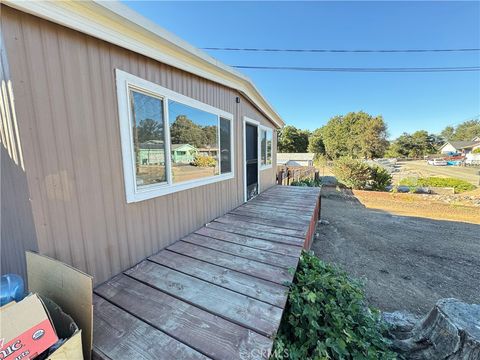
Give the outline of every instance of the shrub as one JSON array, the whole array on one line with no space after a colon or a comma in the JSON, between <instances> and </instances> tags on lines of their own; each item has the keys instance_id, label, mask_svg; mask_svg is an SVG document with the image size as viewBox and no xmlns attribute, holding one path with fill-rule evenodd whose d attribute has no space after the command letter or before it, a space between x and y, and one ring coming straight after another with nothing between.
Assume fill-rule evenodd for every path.
<instances>
[{"instance_id":1,"label":"shrub","mask_svg":"<svg viewBox=\"0 0 480 360\"><path fill-rule=\"evenodd\" d=\"M290 293L279 331L275 340L273 353L271 359L284 359L286 354L290 360L311 359L342 359L346 360L375 359L396 359L396 355L388 349L389 341L384 338L382 333L385 329L376 310L372 310L365 306L364 293L362 287L355 281L349 278L345 272L320 260L311 252L303 252L298 267L294 281L290 287Z\"/></svg>"},{"instance_id":2,"label":"shrub","mask_svg":"<svg viewBox=\"0 0 480 360\"><path fill-rule=\"evenodd\" d=\"M387 187L391 184L392 177L388 171L386 169L379 166L370 166L371 175L370 178L370 184L373 190L381 191L385 191Z\"/></svg>"},{"instance_id":3,"label":"shrub","mask_svg":"<svg viewBox=\"0 0 480 360\"><path fill-rule=\"evenodd\" d=\"M480 148L477 148L473 150L472 153L475 154L480 154Z\"/></svg>"},{"instance_id":4,"label":"shrub","mask_svg":"<svg viewBox=\"0 0 480 360\"><path fill-rule=\"evenodd\" d=\"M216 160L214 157L210 156L200 155L196 155L194 160L191 164L191 165L201 167L212 167L216 166L217 161Z\"/></svg>"},{"instance_id":5,"label":"shrub","mask_svg":"<svg viewBox=\"0 0 480 360\"><path fill-rule=\"evenodd\" d=\"M314 179L301 179L303 180L294 181L289 185L293 186L310 187L318 187L321 185L321 181L319 178L318 180Z\"/></svg>"},{"instance_id":6,"label":"shrub","mask_svg":"<svg viewBox=\"0 0 480 360\"><path fill-rule=\"evenodd\" d=\"M430 177L422 177L417 179L415 178L408 178L402 179L399 183L399 185L407 186L411 188L422 187L449 187L454 188L456 193L459 193L467 191L474 190L476 187L468 182L463 180L452 178Z\"/></svg>"},{"instance_id":7,"label":"shrub","mask_svg":"<svg viewBox=\"0 0 480 360\"><path fill-rule=\"evenodd\" d=\"M377 165L370 165L360 160L344 158L335 162L334 169L333 171L338 180L347 186L356 189L364 189L368 187L373 190L384 191L388 185L390 185L392 177L387 170Z\"/></svg>"},{"instance_id":8,"label":"shrub","mask_svg":"<svg viewBox=\"0 0 480 360\"><path fill-rule=\"evenodd\" d=\"M364 162L359 160L348 158L341 158L335 162L333 172L337 179L343 183L347 186L356 189L364 189L368 183L370 179L371 173L370 167Z\"/></svg>"}]
</instances>

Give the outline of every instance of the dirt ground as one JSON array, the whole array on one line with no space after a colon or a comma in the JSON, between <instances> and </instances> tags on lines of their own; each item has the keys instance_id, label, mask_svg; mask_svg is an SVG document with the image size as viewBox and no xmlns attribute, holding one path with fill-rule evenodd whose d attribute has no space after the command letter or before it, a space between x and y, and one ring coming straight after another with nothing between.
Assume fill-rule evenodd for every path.
<instances>
[{"instance_id":1,"label":"dirt ground","mask_svg":"<svg viewBox=\"0 0 480 360\"><path fill-rule=\"evenodd\" d=\"M420 315L426 314L439 298L453 297L472 303L480 303L480 225L462 222L400 215L388 211L388 200L373 199L369 204L387 202L387 211L367 208L364 204L369 205L366 194L355 193L357 196L347 190L339 191L334 187L323 187L322 192L322 221L318 229L319 235L311 247L319 257L328 262L336 263L352 275L365 283L366 295L370 304L384 311L407 310ZM430 205L431 210L446 214L449 209ZM409 215L408 207L396 211Z\"/></svg>"},{"instance_id":2,"label":"dirt ground","mask_svg":"<svg viewBox=\"0 0 480 360\"><path fill-rule=\"evenodd\" d=\"M393 174L393 183L396 183L400 180L407 177L427 177L431 176L448 177L464 180L474 185L478 186L480 177L478 174L480 168L476 167L443 166L438 166L428 165L426 161L421 160L417 161L401 161L397 163L400 167L400 171Z\"/></svg>"},{"instance_id":3,"label":"dirt ground","mask_svg":"<svg viewBox=\"0 0 480 360\"><path fill-rule=\"evenodd\" d=\"M478 189L474 191L456 195L446 196L428 195L404 193L398 193L378 192L354 190L353 193L358 200L367 208L387 211L393 214L407 216L414 216L440 220L446 220L459 221L480 224L480 191Z\"/></svg>"}]
</instances>

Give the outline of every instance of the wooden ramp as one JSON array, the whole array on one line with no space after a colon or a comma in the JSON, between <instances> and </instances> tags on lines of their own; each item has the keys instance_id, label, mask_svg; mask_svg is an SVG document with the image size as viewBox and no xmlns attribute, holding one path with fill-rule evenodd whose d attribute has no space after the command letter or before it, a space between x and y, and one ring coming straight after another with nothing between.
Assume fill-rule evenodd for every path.
<instances>
[{"instance_id":1,"label":"wooden ramp","mask_svg":"<svg viewBox=\"0 0 480 360\"><path fill-rule=\"evenodd\" d=\"M94 289L94 359L249 359L268 358L287 298L288 285L292 280L302 248L310 246L318 216L320 188L274 186L253 199L203 227Z\"/></svg>"}]
</instances>

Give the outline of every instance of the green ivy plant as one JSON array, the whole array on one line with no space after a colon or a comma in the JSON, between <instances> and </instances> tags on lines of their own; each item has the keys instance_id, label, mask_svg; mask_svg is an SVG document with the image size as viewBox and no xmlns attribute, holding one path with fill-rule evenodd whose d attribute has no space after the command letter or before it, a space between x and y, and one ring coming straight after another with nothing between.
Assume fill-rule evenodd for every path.
<instances>
[{"instance_id":1,"label":"green ivy plant","mask_svg":"<svg viewBox=\"0 0 480 360\"><path fill-rule=\"evenodd\" d=\"M290 293L280 328L275 341L271 359L314 360L340 359L345 360L384 360L397 359L396 354L389 350L389 341L381 334L386 330L380 319L379 312L368 308L365 304L365 298L362 286L356 281L351 279L345 272L334 266L323 262L311 252L302 252L294 280L290 287Z\"/></svg>"},{"instance_id":2,"label":"green ivy plant","mask_svg":"<svg viewBox=\"0 0 480 360\"><path fill-rule=\"evenodd\" d=\"M303 179L301 180L294 181L289 185L293 186L308 187L320 187L321 185L322 184L320 179Z\"/></svg>"}]
</instances>

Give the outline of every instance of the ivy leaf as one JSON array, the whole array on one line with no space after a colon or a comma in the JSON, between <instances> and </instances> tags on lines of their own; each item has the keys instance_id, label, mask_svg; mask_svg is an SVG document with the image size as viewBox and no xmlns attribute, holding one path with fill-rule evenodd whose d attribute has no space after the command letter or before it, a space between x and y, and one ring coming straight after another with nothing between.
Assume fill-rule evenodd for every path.
<instances>
[{"instance_id":1,"label":"ivy leaf","mask_svg":"<svg viewBox=\"0 0 480 360\"><path fill-rule=\"evenodd\" d=\"M317 298L315 293L313 292L309 292L307 295L307 300L313 303L315 302L316 298Z\"/></svg>"}]
</instances>

